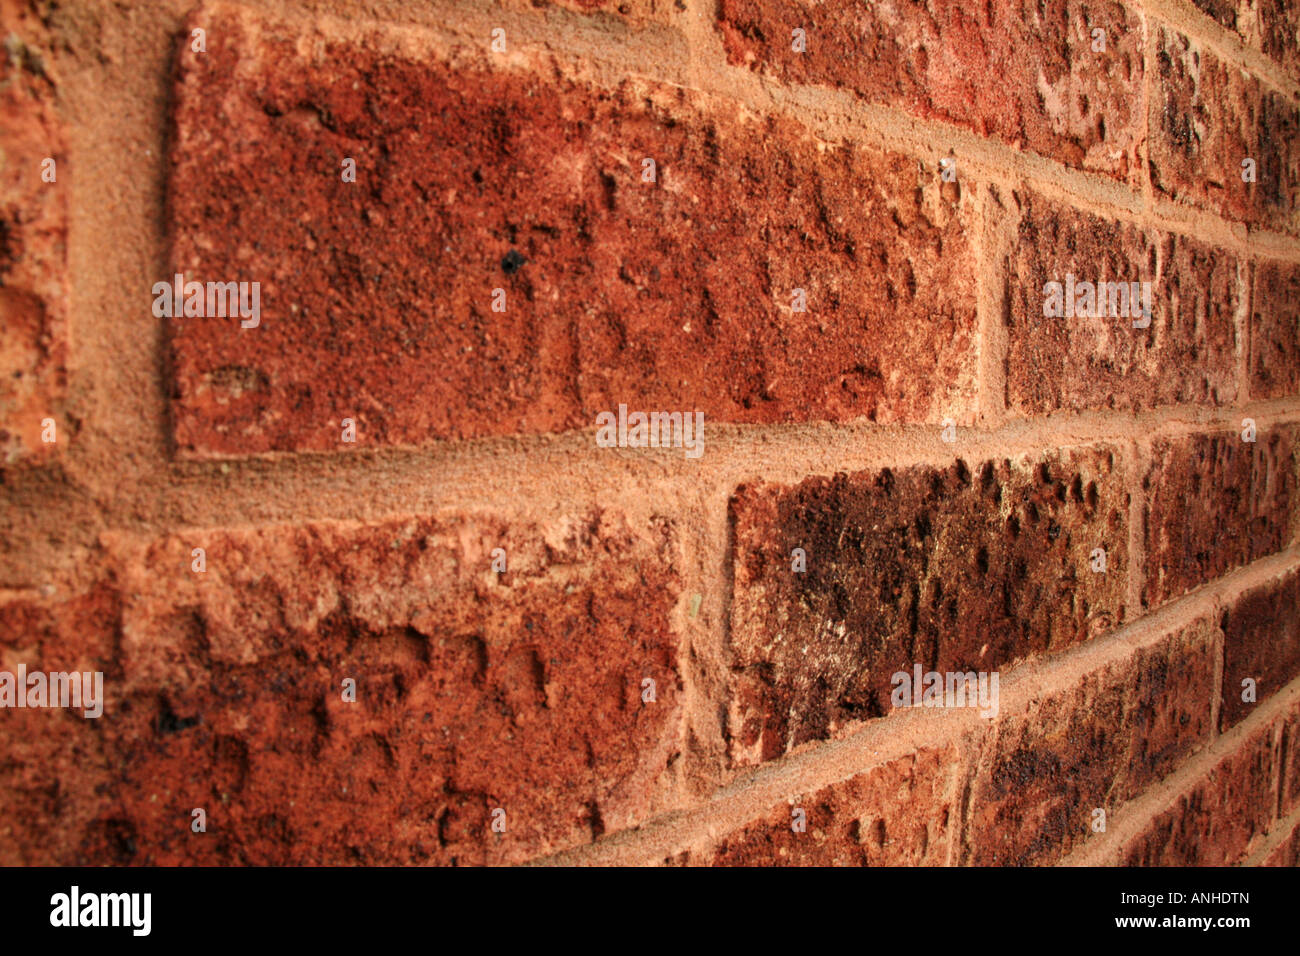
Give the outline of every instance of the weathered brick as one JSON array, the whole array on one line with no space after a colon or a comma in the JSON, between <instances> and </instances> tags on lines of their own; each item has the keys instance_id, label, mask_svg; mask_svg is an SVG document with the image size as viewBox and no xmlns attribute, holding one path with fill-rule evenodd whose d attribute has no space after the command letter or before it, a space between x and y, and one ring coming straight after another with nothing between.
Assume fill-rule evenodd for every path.
<instances>
[{"instance_id":1,"label":"weathered brick","mask_svg":"<svg viewBox=\"0 0 1300 956\"><path fill-rule=\"evenodd\" d=\"M947 863L958 811L954 799L958 754L952 746L939 749L926 748L771 809L762 819L747 825L678 861L694 865L733 866L856 866L943 865ZM804 810L806 830L798 833L792 829L794 808Z\"/></svg>"},{"instance_id":2,"label":"weathered brick","mask_svg":"<svg viewBox=\"0 0 1300 956\"><path fill-rule=\"evenodd\" d=\"M1195 6L1199 8L1208 16L1230 30L1236 30L1238 13L1237 6L1237 0L1192 0Z\"/></svg>"},{"instance_id":3,"label":"weathered brick","mask_svg":"<svg viewBox=\"0 0 1300 956\"><path fill-rule=\"evenodd\" d=\"M1271 728L1264 728L1244 742L1176 800L1175 804L1152 819L1121 851L1127 866L1152 866L1227 865L1241 861L1255 848L1273 818L1274 804L1272 785L1277 759Z\"/></svg>"},{"instance_id":4,"label":"weathered brick","mask_svg":"<svg viewBox=\"0 0 1300 956\"><path fill-rule=\"evenodd\" d=\"M172 319L176 436L182 450L226 454L339 447L341 418L356 418L360 444L390 444L591 427L597 412L617 407L702 410L709 421L764 422L811 420L933 421L973 414L975 382L975 282L967 232L972 203L913 160L868 149L824 144L790 121L758 119L682 89L629 80L618 91L471 62L407 59L380 38L302 42L294 29L219 7L206 13L208 53L180 52L169 202L175 268L192 278L261 281L262 325L241 330L236 319ZM232 150L215 129L232 130L257 149ZM357 183L339 181L343 157L357 159ZM642 158L657 161L657 183L642 182ZM492 289L505 289L508 313L492 312ZM794 288L806 290L808 312L791 312Z\"/></svg>"},{"instance_id":5,"label":"weathered brick","mask_svg":"<svg viewBox=\"0 0 1300 956\"><path fill-rule=\"evenodd\" d=\"M926 671L990 671L1027 656L1065 647L1122 622L1127 574L1127 494L1121 466L1113 450L1096 447L972 464L959 460L947 468L919 467L808 479L793 487L768 484L740 487L730 504L735 554L731 645L734 673L729 730L732 759L746 764L770 759L803 742L828 737L844 722L881 716L890 710L891 675L920 663ZM1090 570L1090 553L1097 547L1107 551L1107 572ZM806 551L807 573L792 572L792 549Z\"/></svg>"},{"instance_id":6,"label":"weathered brick","mask_svg":"<svg viewBox=\"0 0 1300 956\"><path fill-rule=\"evenodd\" d=\"M1300 4L1293 0L1258 0L1258 5L1261 35L1261 45L1264 53L1288 70L1292 77L1300 79Z\"/></svg>"},{"instance_id":7,"label":"weathered brick","mask_svg":"<svg viewBox=\"0 0 1300 956\"><path fill-rule=\"evenodd\" d=\"M644 817L675 751L678 687L676 642L666 620L677 594L669 527L660 521L640 526L605 512L539 526L485 518L410 519L365 526L329 524L236 531L196 531L152 542L114 539L124 588L122 659L131 701L103 730L120 775L120 818L142 863L506 863L578 844ZM188 815L194 806L207 809L208 834L191 834ZM183 570L193 546L206 548L206 572ZM492 548L507 549L508 572L491 571ZM489 831L495 808L506 810L506 833ZM641 703L644 678L656 681L656 701ZM356 680L356 703L343 701L342 681Z\"/></svg>"},{"instance_id":8,"label":"weathered brick","mask_svg":"<svg viewBox=\"0 0 1300 956\"><path fill-rule=\"evenodd\" d=\"M1287 816L1300 809L1300 705L1292 708L1284 723L1283 733L1282 756L1283 762L1281 771L1279 793L1279 806L1280 816Z\"/></svg>"},{"instance_id":9,"label":"weathered brick","mask_svg":"<svg viewBox=\"0 0 1300 956\"><path fill-rule=\"evenodd\" d=\"M1193 0L1196 6L1221 25L1237 34L1248 44L1260 49L1295 76L1300 77L1300 7L1292 0Z\"/></svg>"},{"instance_id":10,"label":"weathered brick","mask_svg":"<svg viewBox=\"0 0 1300 956\"><path fill-rule=\"evenodd\" d=\"M1143 480L1146 497L1144 520L1146 575L1143 593L1144 606L1155 607L1237 567L1279 550L1290 541L1295 482L1294 435L1288 428L1260 431L1255 442L1246 442L1238 432L1159 439L1153 443L1150 466Z\"/></svg>"},{"instance_id":11,"label":"weathered brick","mask_svg":"<svg viewBox=\"0 0 1300 956\"><path fill-rule=\"evenodd\" d=\"M1037 700L1026 714L1002 721L991 731L988 747L973 781L965 863L977 865L1037 865L1053 863L1091 836L1095 808L1112 813L1116 807L1169 774L1183 759L1209 741L1211 732L1213 698L1216 691L1214 622L1203 617L1159 641L1087 675L1081 683Z\"/></svg>"},{"instance_id":12,"label":"weathered brick","mask_svg":"<svg viewBox=\"0 0 1300 956\"><path fill-rule=\"evenodd\" d=\"M1262 862L1261 866L1272 867L1295 867L1300 866L1300 822L1292 827L1288 836L1282 840Z\"/></svg>"},{"instance_id":13,"label":"weathered brick","mask_svg":"<svg viewBox=\"0 0 1300 956\"><path fill-rule=\"evenodd\" d=\"M1230 404L1237 398L1235 317L1239 300L1238 260L1213 247L1191 239L1106 220L1024 191L1016 196L1019 219L1018 238L1008 260L1008 305L1007 398L1010 409L1033 416L1061 409L1133 409L1165 404ZM1151 317L1148 328L1134 328L1134 321L1143 322L1140 305L1103 293L1105 317L1045 315L1048 282L1070 287L1080 282L1124 284L1129 293L1134 282L1150 282Z\"/></svg>"},{"instance_id":14,"label":"weathered brick","mask_svg":"<svg viewBox=\"0 0 1300 956\"><path fill-rule=\"evenodd\" d=\"M1255 266L1251 317L1249 365L1251 397L1256 400L1286 397L1300 393L1300 274L1300 267L1284 263L1267 261Z\"/></svg>"},{"instance_id":15,"label":"weathered brick","mask_svg":"<svg viewBox=\"0 0 1300 956\"><path fill-rule=\"evenodd\" d=\"M103 823L111 816L110 773L99 730L114 717L113 704L105 701L103 716L86 718L85 709L0 707L0 865L80 865L114 859L121 842L114 830ZM0 670L16 675L19 665L25 665L28 673L104 671L104 697L118 698L121 673L114 654L120 622L116 591L102 583L82 594L48 597L14 596L0 604Z\"/></svg>"},{"instance_id":16,"label":"weathered brick","mask_svg":"<svg viewBox=\"0 0 1300 956\"><path fill-rule=\"evenodd\" d=\"M67 441L63 404L66 386L67 330L66 175L62 128L54 107L54 82L47 70L49 42L41 22L25 1L0 1L0 36L5 37L5 54L0 57L0 224L0 466L24 460L42 461ZM53 159L55 182L44 182L45 159ZM53 419L54 441L47 441L46 419Z\"/></svg>"},{"instance_id":17,"label":"weathered brick","mask_svg":"<svg viewBox=\"0 0 1300 956\"><path fill-rule=\"evenodd\" d=\"M905 0L885 5L861 2L828 4L797 0L722 0L717 18L729 62L746 65L789 82L848 89L869 102L891 106L919 116L956 124L1080 168L1098 171L1123 181L1134 181L1140 169L1137 151L1143 137L1141 21L1119 3L1091 4L1069 0L996 0L979 6L952 0ZM793 50L792 29L806 30L807 52ZM1093 52L1092 30L1106 31L1106 52Z\"/></svg>"},{"instance_id":18,"label":"weathered brick","mask_svg":"<svg viewBox=\"0 0 1300 956\"><path fill-rule=\"evenodd\" d=\"M1300 573L1294 570L1247 591L1223 614L1224 647L1223 700L1220 721L1224 731L1248 716L1263 701L1276 693L1300 674ZM1243 681L1248 678L1255 681L1255 702L1243 701Z\"/></svg>"},{"instance_id":19,"label":"weathered brick","mask_svg":"<svg viewBox=\"0 0 1300 956\"><path fill-rule=\"evenodd\" d=\"M1178 32L1160 26L1156 32L1158 47L1150 113L1150 168L1154 188L1170 198L1205 206L1227 217L1274 229L1300 231L1300 154L1300 109L1284 95L1264 87L1257 78L1229 65ZM1257 182L1243 182L1242 161L1255 159Z\"/></svg>"}]
</instances>

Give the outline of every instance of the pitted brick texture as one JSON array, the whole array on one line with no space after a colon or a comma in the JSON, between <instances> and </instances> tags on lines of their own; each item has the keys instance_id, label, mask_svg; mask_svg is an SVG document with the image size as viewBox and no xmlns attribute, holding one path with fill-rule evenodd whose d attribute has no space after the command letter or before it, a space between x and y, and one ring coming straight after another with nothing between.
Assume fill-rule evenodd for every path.
<instances>
[{"instance_id":1,"label":"pitted brick texture","mask_svg":"<svg viewBox=\"0 0 1300 956\"><path fill-rule=\"evenodd\" d=\"M62 128L55 106L55 83L47 68L48 34L33 11L17 0L5 0L0 6L0 36L6 43L0 58L0 468L21 461L41 462L62 448L69 439L63 408L68 343L67 210L68 174ZM44 181L46 159L54 159L55 182ZM54 442L46 442L46 419L54 419Z\"/></svg>"},{"instance_id":2,"label":"pitted brick texture","mask_svg":"<svg viewBox=\"0 0 1300 956\"><path fill-rule=\"evenodd\" d=\"M767 422L810 420L936 421L973 410L975 282L961 190L941 190L935 170L894 155L822 143L793 123L744 115L732 105L645 82L605 91L577 82L466 64L412 59L358 42L325 42L308 55L287 29L231 13L209 13L207 54L179 53L170 202L174 268L199 281L261 281L262 326L241 330L236 319L172 319L177 439L183 450L229 454L340 447L340 420L355 418L359 444L380 445L591 427L597 412L618 407L703 410L708 421ZM259 149L233 152L212 129L236 129ZM341 182L342 161L357 161L357 183ZM804 289L808 311L793 312L794 289ZM504 290L506 312L492 312L494 289ZM642 180L646 158L656 162L656 182Z\"/></svg>"},{"instance_id":3,"label":"pitted brick texture","mask_svg":"<svg viewBox=\"0 0 1300 956\"><path fill-rule=\"evenodd\" d=\"M1222 622L1224 634L1223 697L1220 720L1222 730L1226 730L1252 713L1260 702L1277 693L1300 674L1300 575L1293 571L1248 591L1224 612ZM1253 701L1243 700L1247 693L1246 680L1253 681Z\"/></svg>"},{"instance_id":4,"label":"pitted brick texture","mask_svg":"<svg viewBox=\"0 0 1300 956\"><path fill-rule=\"evenodd\" d=\"M1138 409L1170 404L1227 405L1237 399L1235 322L1241 296L1242 266L1235 257L1196 240L1106 220L1027 193L1017 196L1020 220L1008 267L1007 405L1024 415L1039 415L1061 409ZM1096 309L1103 317L1045 313L1050 282L1063 287L1054 308L1065 309L1066 288L1087 282L1094 287ZM1132 283L1150 283L1150 324L1132 296ZM1083 306L1082 289L1071 297Z\"/></svg>"},{"instance_id":5,"label":"pitted brick texture","mask_svg":"<svg viewBox=\"0 0 1300 956\"><path fill-rule=\"evenodd\" d=\"M804 797L795 798L772 809L762 819L724 837L681 861L693 865L732 866L930 866L947 864L956 823L955 784L959 768L956 748L924 749ZM803 811L802 830L794 829L796 809Z\"/></svg>"},{"instance_id":6,"label":"pitted brick texture","mask_svg":"<svg viewBox=\"0 0 1300 956\"><path fill-rule=\"evenodd\" d=\"M1294 429L1257 432L1255 442L1246 442L1236 429L1228 433L1159 440L1153 443L1150 466L1144 478L1146 579L1143 595L1145 604L1155 607L1237 567L1281 549L1291 541L1296 477Z\"/></svg>"},{"instance_id":7,"label":"pitted brick texture","mask_svg":"<svg viewBox=\"0 0 1300 956\"><path fill-rule=\"evenodd\" d=\"M1259 79L1227 64L1177 31L1158 26L1155 33L1158 46L1150 112L1151 181L1157 190L1170 198L1205 206L1227 217L1258 226L1295 233L1300 231L1300 167L1296 166L1300 137L1300 108L1290 98L1264 85ZM1244 182L1242 164L1245 159L1255 160L1256 181Z\"/></svg>"},{"instance_id":8,"label":"pitted brick texture","mask_svg":"<svg viewBox=\"0 0 1300 956\"><path fill-rule=\"evenodd\" d=\"M369 526L270 527L252 532L197 531L150 543L124 539L113 542L114 561L122 566L122 635L93 653L87 667L110 668L108 717L90 732L59 735L36 756L26 743L10 742L5 759L27 775L7 804L59 817L57 825L85 831L79 844L70 833L53 844L62 863L512 863L628 826L653 808L654 786L674 759L679 686L676 641L667 622L677 589L667 524L634 528L615 515L590 513L543 528L474 518L408 520ZM107 791L113 799L89 820L81 807L38 804L39 764L53 745L98 758L59 784L82 796ZM195 806L206 810L209 832L195 835L188 827ZM508 572L490 570L494 547L507 549ZM14 611L14 632L31 633L30 612ZM207 571L192 571L192 547L204 547ZM506 833L490 830L496 808L506 810ZM656 701L642 703L642 681L655 680ZM343 681L356 681L356 703L344 701ZM52 719L42 711L22 725Z\"/></svg>"},{"instance_id":9,"label":"pitted brick texture","mask_svg":"<svg viewBox=\"0 0 1300 956\"><path fill-rule=\"evenodd\" d=\"M1124 181L1136 181L1143 126L1140 105L1143 78L1142 25L1137 16L1118 3L1091 4L1065 0L1000 0L975 6L955 0L908 0L884 5L854 0L837 4L818 4L797 0L721 0L717 22L729 61L789 82L843 88L872 103L891 106L925 118L960 125L988 137ZM807 52L795 52L792 31L797 27L806 31ZM1106 32L1106 52L1093 52L1093 30Z\"/></svg>"},{"instance_id":10,"label":"pitted brick texture","mask_svg":"<svg viewBox=\"0 0 1300 956\"><path fill-rule=\"evenodd\" d=\"M1274 815L1275 801L1272 784L1279 759L1271 726L1252 735L1239 749L1221 759L1206 776L1177 798L1170 808L1156 816L1140 834L1129 840L1124 850L1123 864L1134 866L1224 866L1240 862L1256 848Z\"/></svg>"},{"instance_id":11,"label":"pitted brick texture","mask_svg":"<svg viewBox=\"0 0 1300 956\"><path fill-rule=\"evenodd\" d=\"M732 759L746 764L771 759L802 743L831 736L846 722L882 716L890 712L891 675L921 664L924 671L987 671L1088 639L1124 622L1127 569L1127 496L1123 472L1113 450L1098 448L994 462L956 462L945 470L922 467L808 479L796 486L758 485L741 488L732 502L735 592L731 626L734 679L729 728ZM1106 572L1093 572L1090 555L1098 547L1106 552ZM794 548L807 552L807 573L792 572Z\"/></svg>"},{"instance_id":12,"label":"pitted brick texture","mask_svg":"<svg viewBox=\"0 0 1300 956\"><path fill-rule=\"evenodd\" d=\"M1027 714L1000 722L989 734L990 739L973 784L967 863L978 865L1041 865L1055 862L1094 833L1095 810L1112 815L1117 807L1159 781L1209 740L1212 730L1211 709L1215 684L1214 624L1203 618L1186 629L1086 677L1082 683L1034 704Z\"/></svg>"},{"instance_id":13,"label":"pitted brick texture","mask_svg":"<svg viewBox=\"0 0 1300 956\"><path fill-rule=\"evenodd\" d=\"M1249 364L1251 397L1258 399L1280 398L1300 394L1300 267L1283 263L1265 261L1256 266L1254 276L1252 318Z\"/></svg>"}]
</instances>

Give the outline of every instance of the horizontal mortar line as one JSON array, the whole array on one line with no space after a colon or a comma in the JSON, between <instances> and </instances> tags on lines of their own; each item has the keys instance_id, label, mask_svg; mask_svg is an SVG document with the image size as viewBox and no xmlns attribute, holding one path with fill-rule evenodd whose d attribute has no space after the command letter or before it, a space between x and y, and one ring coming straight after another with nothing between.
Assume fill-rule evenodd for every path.
<instances>
[{"instance_id":1,"label":"horizontal mortar line","mask_svg":"<svg viewBox=\"0 0 1300 956\"><path fill-rule=\"evenodd\" d=\"M543 29L519 42L519 49L565 59L580 68L587 63L609 66L606 82L621 83L629 73L647 81L734 100L765 117L774 108L814 132L833 130L838 138L895 149L919 159L935 159L957 144L976 172L1010 187L1017 176L1047 197L1065 201L1087 212L1203 240L1210 239L1237 255L1262 256L1300 262L1300 239L1282 247L1272 240L1254 243L1246 226L1197 207L1177 205L1178 214L1166 217L1145 209L1142 192L1101 174L1078 170L1032 152L1018 150L955 125L920 118L896 108L866 103L848 91L822 86L782 83L721 59L716 69L707 71L708 84L694 84L687 74L699 74L699 65L691 51L666 59L660 42L668 36L685 37L673 27L633 30L613 46L607 29L579 22L561 33L546 21L546 14L485 12L469 7L474 16L470 26L433 22L414 24L368 19L372 32L426 41L460 36L471 43L489 35L490 24L542 21ZM356 32L355 24L314 17L311 24L337 23L336 29ZM664 76L669 61L680 77ZM512 60L507 62L514 70L526 65ZM446 52L436 43L431 47L439 56ZM823 118L810 124L809 114Z\"/></svg>"},{"instance_id":2,"label":"horizontal mortar line","mask_svg":"<svg viewBox=\"0 0 1300 956\"><path fill-rule=\"evenodd\" d=\"M587 476L587 480L556 484L566 489L553 505L573 501L597 504L632 477L679 496L701 486L729 494L735 484L756 480L794 484L807 478L886 467L947 466L960 457L967 462L1046 453L1059 449L1219 433L1240 433L1242 418L1254 418L1259 432L1300 422L1300 399L1283 399L1209 412L1196 406L1172 407L1133 415L1104 412L1009 420L995 429L957 428L955 443L942 442L938 425L879 426L862 422L841 424L717 425L705 431L703 457L690 462L679 449L600 449L587 429L526 439L480 439L419 448L284 454L275 457L172 463L142 477L105 511L106 528L176 531L174 512L179 509L212 515L215 520L191 525L228 527L290 521L311 513L316 519L413 515L430 509L483 508L512 513L524 486L546 487L548 477ZM359 485L383 488L390 504L379 508L377 495L360 502L352 491ZM283 495L261 494L262 489L294 490L293 501L282 505ZM250 511L262 517L247 521Z\"/></svg>"},{"instance_id":3,"label":"horizontal mortar line","mask_svg":"<svg viewBox=\"0 0 1300 956\"><path fill-rule=\"evenodd\" d=\"M932 711L916 708L870 722L841 738L807 746L744 774L695 807L670 812L592 843L533 860L538 865L600 865L642 863L665 858L741 828L761 818L769 809L796 794L809 794L914 753L919 747L941 748L951 745L961 750L962 737L1002 720L1024 716L1043 695L1078 686L1087 676L1159 643L1174 631L1216 611L1250 588L1300 565L1300 547L1293 547L1232 572L1107 634L1052 654L1031 658L1008 669L1000 691L998 716L989 723L969 709Z\"/></svg>"},{"instance_id":4,"label":"horizontal mortar line","mask_svg":"<svg viewBox=\"0 0 1300 956\"><path fill-rule=\"evenodd\" d=\"M1258 239L1246 224L1222 217L1207 209L1165 199L1148 211L1140 188L1133 188L1101 174L1079 170L1029 150L1016 150L994 139L983 138L962 127L916 117L896 108L863 102L848 91L808 86L767 87L757 80L769 97L733 90L734 97L753 109L763 111L766 100L813 131L854 142L893 150L931 162L951 150L958 156L958 182L967 168L975 180L984 179L1010 190L1024 184L1048 198L1103 218L1201 240L1241 256L1276 258L1300 263L1300 239L1266 232Z\"/></svg>"},{"instance_id":5,"label":"horizontal mortar line","mask_svg":"<svg viewBox=\"0 0 1300 956\"><path fill-rule=\"evenodd\" d=\"M1261 866L1268 857L1279 847L1288 842L1292 835L1300 825L1300 805L1287 816L1276 820L1273 825L1268 831L1259 849L1245 860L1242 865L1254 867Z\"/></svg>"},{"instance_id":6,"label":"horizontal mortar line","mask_svg":"<svg viewBox=\"0 0 1300 956\"><path fill-rule=\"evenodd\" d=\"M1113 865L1128 843L1143 832L1146 826L1161 814L1177 806L1179 799L1204 780L1221 761L1237 752L1248 739L1290 711L1300 700L1300 676L1257 706L1248 716L1191 757L1169 776L1109 814L1107 831L1070 854L1060 865L1067 866L1096 866Z\"/></svg>"},{"instance_id":7,"label":"horizontal mortar line","mask_svg":"<svg viewBox=\"0 0 1300 956\"><path fill-rule=\"evenodd\" d=\"M1188 0L1125 0L1132 6L1136 6L1158 21L1201 45L1209 48L1228 66L1246 71L1293 98L1300 97L1300 83L1287 72L1285 68L1262 51L1252 46L1233 31L1223 26Z\"/></svg>"}]
</instances>

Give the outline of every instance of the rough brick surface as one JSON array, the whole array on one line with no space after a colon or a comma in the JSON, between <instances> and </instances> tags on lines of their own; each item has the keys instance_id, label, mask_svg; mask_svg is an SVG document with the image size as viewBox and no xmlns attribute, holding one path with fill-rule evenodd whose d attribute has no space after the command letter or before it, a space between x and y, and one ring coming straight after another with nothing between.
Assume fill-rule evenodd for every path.
<instances>
[{"instance_id":1,"label":"rough brick surface","mask_svg":"<svg viewBox=\"0 0 1300 956\"><path fill-rule=\"evenodd\" d=\"M1039 865L1054 862L1092 836L1095 808L1113 814L1115 808L1170 773L1186 757L1208 741L1212 730L1211 710L1215 691L1214 624L1207 617L1085 678L1080 684L1037 701L1027 714L998 723L973 781L966 862L977 865Z\"/></svg>"},{"instance_id":2,"label":"rough brick surface","mask_svg":"<svg viewBox=\"0 0 1300 956\"><path fill-rule=\"evenodd\" d=\"M86 864L111 858L120 843L119 834L102 823L110 811L109 785L111 777L98 732L110 716L87 719L83 710L18 708L0 708L0 865ZM20 663L30 672L105 671L104 688L107 694L122 675L114 654L119 635L119 601L111 586L101 585L82 595L16 596L0 604L0 671L16 674Z\"/></svg>"},{"instance_id":3,"label":"rough brick surface","mask_svg":"<svg viewBox=\"0 0 1300 956\"><path fill-rule=\"evenodd\" d=\"M920 663L926 671L989 671L1030 655L1060 649L1122 622L1127 571L1127 492L1115 453L1099 447L985 463L958 461L945 470L925 467L808 479L796 486L760 485L741 488L731 503L735 553L731 638L735 679L729 727L732 759L750 763L778 756L792 746L831 735L845 721L881 716L890 710L891 675ZM1094 548L1107 551L1107 572L1094 573L1089 564ZM791 554L796 547L807 552L807 573L793 573Z\"/></svg>"},{"instance_id":4,"label":"rough brick surface","mask_svg":"<svg viewBox=\"0 0 1300 956\"><path fill-rule=\"evenodd\" d=\"M1288 836L1274 848L1272 852L1265 858L1261 865L1271 867L1295 867L1300 866L1300 822L1291 828Z\"/></svg>"},{"instance_id":5,"label":"rough brick surface","mask_svg":"<svg viewBox=\"0 0 1300 956\"><path fill-rule=\"evenodd\" d=\"M1237 258L1197 241L1098 218L1026 192L1015 197L1021 221L1008 266L1007 404L1020 414L1035 415L1062 409L1141 408L1164 404L1229 404L1237 398L1235 316L1240 296ZM1107 289L1105 317L1045 316L1046 283L1151 283L1151 314L1149 328L1134 328L1134 322L1146 322L1131 301L1126 311L1117 293L1113 306Z\"/></svg>"},{"instance_id":6,"label":"rough brick surface","mask_svg":"<svg viewBox=\"0 0 1300 956\"><path fill-rule=\"evenodd\" d=\"M1279 811L1281 816L1286 816L1300 809L1300 705L1292 709L1283 726L1282 765L1279 786Z\"/></svg>"},{"instance_id":7,"label":"rough brick surface","mask_svg":"<svg viewBox=\"0 0 1300 956\"><path fill-rule=\"evenodd\" d=\"M1163 27L1156 30L1158 48L1150 112L1150 166L1153 186L1168 197L1203 205L1231 218L1279 230L1300 231L1300 166L1296 165L1300 139L1300 111L1287 97L1262 85L1259 80L1225 63L1178 32ZM1252 183L1242 181L1242 160L1255 159L1258 179Z\"/></svg>"},{"instance_id":8,"label":"rough brick surface","mask_svg":"<svg viewBox=\"0 0 1300 956\"><path fill-rule=\"evenodd\" d=\"M1293 571L1246 592L1223 615L1222 626L1224 635L1223 701L1220 720L1222 729L1226 730L1248 716L1260 703L1275 694L1300 674L1300 573ZM1243 701L1243 682L1246 678L1255 681L1255 702Z\"/></svg>"},{"instance_id":9,"label":"rough brick surface","mask_svg":"<svg viewBox=\"0 0 1300 956\"><path fill-rule=\"evenodd\" d=\"M954 747L938 749L922 749L814 793L776 806L760 820L722 838L707 848L687 855L686 863L725 866L793 865L798 866L930 866L947 864L958 812L953 798L959 758ZM794 808L804 810L806 830L798 833L792 828Z\"/></svg>"},{"instance_id":10,"label":"rough brick surface","mask_svg":"<svg viewBox=\"0 0 1300 956\"><path fill-rule=\"evenodd\" d=\"M1283 263L1266 261L1255 266L1249 363L1251 397L1256 400L1300 395L1300 267Z\"/></svg>"},{"instance_id":11,"label":"rough brick surface","mask_svg":"<svg viewBox=\"0 0 1300 956\"><path fill-rule=\"evenodd\" d=\"M1193 0L1196 6L1218 23L1242 37L1247 43L1260 49L1294 76L1300 79L1300 7L1292 0Z\"/></svg>"},{"instance_id":12,"label":"rough brick surface","mask_svg":"<svg viewBox=\"0 0 1300 956\"><path fill-rule=\"evenodd\" d=\"M591 514L546 527L467 519L423 519L368 526L271 527L249 532L194 532L150 543L113 541L115 560L124 568L120 682L99 732L113 779L114 806L95 825L115 837L91 862L322 863L511 862L591 839L607 828L625 827L649 810L657 781L674 758L678 687L676 645L666 619L677 592L666 525L633 528L612 514ZM190 811L199 806L207 812L208 833L190 832ZM507 549L508 573L491 571L491 548ZM205 547L206 572L187 571L193 547ZM490 831L494 809L506 809L506 833ZM656 681L656 702L642 703L643 679ZM356 680L356 703L343 700L343 679Z\"/></svg>"},{"instance_id":13,"label":"rough brick surface","mask_svg":"<svg viewBox=\"0 0 1300 956\"><path fill-rule=\"evenodd\" d=\"M5 37L5 50L0 55L0 466L47 457L68 440L62 406L66 385L67 344L66 207L67 172L61 127L54 105L54 84L42 51L48 41L41 23L24 2L5 0L0 4L0 36ZM43 181L45 159L54 159L55 182ZM44 441L46 419L54 419L54 442Z\"/></svg>"},{"instance_id":14,"label":"rough brick surface","mask_svg":"<svg viewBox=\"0 0 1300 956\"><path fill-rule=\"evenodd\" d=\"M1143 69L1140 20L1120 4L1087 4L1066 0L997 0L977 7L954 0L906 0L886 5L864 3L818 4L797 0L721 0L718 23L729 60L788 81L849 89L864 99L961 126L1076 167L1095 170L1125 181L1136 178L1143 127L1140 105ZM807 31L807 52L795 52L791 30L797 27ZM1092 30L1103 29L1107 37L1106 53L1092 52Z\"/></svg>"},{"instance_id":15,"label":"rough brick surface","mask_svg":"<svg viewBox=\"0 0 1300 956\"><path fill-rule=\"evenodd\" d=\"M1244 564L1283 548L1291 540L1296 474L1293 429L1258 432L1255 443L1246 442L1238 432L1159 440L1153 443L1150 466L1145 476L1144 539L1147 558L1143 602L1151 608Z\"/></svg>"},{"instance_id":16,"label":"rough brick surface","mask_svg":"<svg viewBox=\"0 0 1300 956\"><path fill-rule=\"evenodd\" d=\"M1300 80L1300 5L1294 0L1259 0L1258 6L1262 37L1262 48L1265 53L1288 70L1292 77Z\"/></svg>"},{"instance_id":17,"label":"rough brick surface","mask_svg":"<svg viewBox=\"0 0 1300 956\"><path fill-rule=\"evenodd\" d=\"M361 43L325 42L309 57L287 29L216 11L205 16L211 40L204 56L180 52L170 204L175 267L191 278L262 282L262 326L241 330L236 319L173 319L176 432L181 448L222 453L338 448L342 418L355 418L361 445L592 427L596 413L626 403L631 409L702 410L708 420L763 422L815 419L938 420L974 408L974 280L963 223L969 206L913 161L861 149L829 148L789 122L739 116L733 104L705 104L681 90L629 84L617 92L472 64L419 61ZM259 149L233 152L213 128L236 130ZM357 159L357 183L340 181L343 158ZM795 287L806 291L808 312L791 312ZM655 160L657 182L643 182L643 158ZM494 288L504 289L507 312L492 312Z\"/></svg>"},{"instance_id":18,"label":"rough brick surface","mask_svg":"<svg viewBox=\"0 0 1300 956\"><path fill-rule=\"evenodd\" d=\"M1122 852L1126 866L1225 866L1241 861L1255 848L1271 822L1275 808L1272 787L1278 757L1271 728L1263 728L1221 761L1200 781L1179 797L1170 808L1157 815L1143 831L1129 841Z\"/></svg>"}]
</instances>

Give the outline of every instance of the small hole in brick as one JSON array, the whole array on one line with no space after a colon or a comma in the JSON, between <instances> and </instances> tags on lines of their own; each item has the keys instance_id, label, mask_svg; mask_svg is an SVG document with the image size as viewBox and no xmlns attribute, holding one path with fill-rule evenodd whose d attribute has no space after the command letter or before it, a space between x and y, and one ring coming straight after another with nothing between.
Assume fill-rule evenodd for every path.
<instances>
[{"instance_id":1,"label":"small hole in brick","mask_svg":"<svg viewBox=\"0 0 1300 956\"><path fill-rule=\"evenodd\" d=\"M528 260L516 250L512 249L507 254L501 261L501 267L507 275L514 275Z\"/></svg>"}]
</instances>

